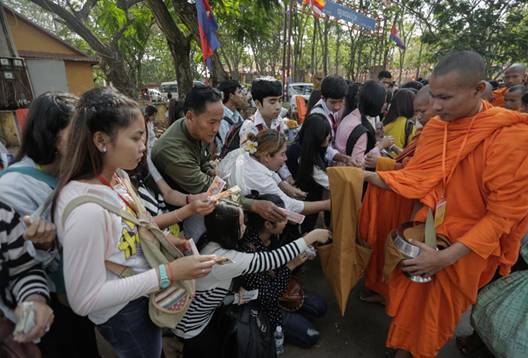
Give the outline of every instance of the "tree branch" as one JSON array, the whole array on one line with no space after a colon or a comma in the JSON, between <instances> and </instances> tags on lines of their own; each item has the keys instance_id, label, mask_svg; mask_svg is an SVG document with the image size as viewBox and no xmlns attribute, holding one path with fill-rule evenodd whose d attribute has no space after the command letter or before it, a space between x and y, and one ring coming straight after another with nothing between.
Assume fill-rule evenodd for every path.
<instances>
[{"instance_id":1,"label":"tree branch","mask_svg":"<svg viewBox=\"0 0 528 358\"><path fill-rule=\"evenodd\" d=\"M80 36L99 54L104 57L110 58L114 58L114 54L110 48L104 44L96 37L94 33L83 24L80 19L62 7L50 0L29 0L45 10L53 13L60 17L68 28Z\"/></svg>"},{"instance_id":2,"label":"tree branch","mask_svg":"<svg viewBox=\"0 0 528 358\"><path fill-rule=\"evenodd\" d=\"M145 2L152 11L161 30L165 35L168 41L172 42L176 47L179 42L183 43L187 41L187 39L185 35L179 28L172 17L166 6L162 0L145 0Z\"/></svg>"}]
</instances>

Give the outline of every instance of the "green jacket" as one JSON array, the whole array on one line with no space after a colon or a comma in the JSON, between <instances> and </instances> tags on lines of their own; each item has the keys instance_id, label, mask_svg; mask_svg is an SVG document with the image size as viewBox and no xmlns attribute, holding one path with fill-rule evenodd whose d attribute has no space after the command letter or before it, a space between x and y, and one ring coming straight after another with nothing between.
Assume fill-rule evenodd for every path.
<instances>
[{"instance_id":1,"label":"green jacket","mask_svg":"<svg viewBox=\"0 0 528 358\"><path fill-rule=\"evenodd\" d=\"M206 191L214 179L205 173L212 168L209 163L210 158L206 143L192 138L185 124L185 118L181 118L171 125L165 132L156 142L152 148L151 156L152 160L164 178L171 187L184 193L191 194L198 194Z\"/></svg>"}]
</instances>

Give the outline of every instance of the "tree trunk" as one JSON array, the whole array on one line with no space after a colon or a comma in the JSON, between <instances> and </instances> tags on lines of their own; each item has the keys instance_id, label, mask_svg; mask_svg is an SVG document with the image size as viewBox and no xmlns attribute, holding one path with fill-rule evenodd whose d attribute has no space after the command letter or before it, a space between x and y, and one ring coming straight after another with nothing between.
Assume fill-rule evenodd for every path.
<instances>
[{"instance_id":1,"label":"tree trunk","mask_svg":"<svg viewBox=\"0 0 528 358\"><path fill-rule=\"evenodd\" d=\"M311 53L311 63L310 67L312 74L316 74L316 67L315 69L316 64L315 59L315 51L317 39L316 32L317 34L317 28L319 23L318 19L313 18L313 32L312 36Z\"/></svg>"},{"instance_id":2,"label":"tree trunk","mask_svg":"<svg viewBox=\"0 0 528 358\"><path fill-rule=\"evenodd\" d=\"M341 40L340 42L341 36L341 31L339 23L338 22L336 29L337 33L336 42L335 63L335 75L338 75L339 73L339 58L340 46Z\"/></svg>"},{"instance_id":3,"label":"tree trunk","mask_svg":"<svg viewBox=\"0 0 528 358\"><path fill-rule=\"evenodd\" d=\"M191 43L190 38L186 38L184 43L175 44L171 42L168 42L169 48L174 61L176 75L178 83L178 90L179 98L181 99L185 98L186 94L190 91L193 85L193 77L191 69L190 53Z\"/></svg>"},{"instance_id":4,"label":"tree trunk","mask_svg":"<svg viewBox=\"0 0 528 358\"><path fill-rule=\"evenodd\" d=\"M173 19L168 9L162 0L144 0L153 13L160 29L165 36L174 62L175 70L178 83L178 89L179 95L182 99L192 88L192 81L193 81L191 68L190 57L191 47L190 43L191 37L185 35L179 28Z\"/></svg>"},{"instance_id":5,"label":"tree trunk","mask_svg":"<svg viewBox=\"0 0 528 358\"><path fill-rule=\"evenodd\" d=\"M323 73L324 77L328 76L328 35L329 31L330 23L328 18L326 18L324 22L323 44Z\"/></svg>"},{"instance_id":6,"label":"tree trunk","mask_svg":"<svg viewBox=\"0 0 528 358\"><path fill-rule=\"evenodd\" d=\"M415 79L416 78L417 80L420 76L420 71L422 56L423 44L420 40L419 54L418 52L417 67Z\"/></svg>"}]
</instances>

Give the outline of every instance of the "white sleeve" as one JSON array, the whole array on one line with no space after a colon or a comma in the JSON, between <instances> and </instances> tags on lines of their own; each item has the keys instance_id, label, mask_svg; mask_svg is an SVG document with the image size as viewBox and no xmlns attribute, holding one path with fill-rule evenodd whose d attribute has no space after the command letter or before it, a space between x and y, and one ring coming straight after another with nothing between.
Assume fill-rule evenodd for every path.
<instances>
[{"instance_id":1,"label":"white sleeve","mask_svg":"<svg viewBox=\"0 0 528 358\"><path fill-rule=\"evenodd\" d=\"M267 177L263 175L258 175L258 173L252 173L252 175L245 177L246 182L250 185L252 190L257 190L261 194L274 194L280 197L284 203L286 209L297 213L301 213L304 209L304 202L296 199L292 198L285 193L281 190L276 182L273 178Z\"/></svg>"},{"instance_id":2,"label":"white sleeve","mask_svg":"<svg viewBox=\"0 0 528 358\"><path fill-rule=\"evenodd\" d=\"M339 153L339 151L334 148L330 145L327 148L325 155L325 161L326 159L327 163L331 163L333 160L335 156L335 155Z\"/></svg>"},{"instance_id":3,"label":"white sleeve","mask_svg":"<svg viewBox=\"0 0 528 358\"><path fill-rule=\"evenodd\" d=\"M329 188L329 181L327 173L318 167L314 165L313 172L313 178L315 182L323 187L328 190Z\"/></svg>"},{"instance_id":4,"label":"white sleeve","mask_svg":"<svg viewBox=\"0 0 528 358\"><path fill-rule=\"evenodd\" d=\"M153 269L127 278L108 280L105 265L105 256L106 246L109 240L107 237L111 220L106 211L96 204L89 203L80 206L73 210L65 223L63 238L64 276L67 295L71 308L78 314L84 316L93 312L128 302L155 291L159 288L159 282L156 271Z\"/></svg>"}]
</instances>

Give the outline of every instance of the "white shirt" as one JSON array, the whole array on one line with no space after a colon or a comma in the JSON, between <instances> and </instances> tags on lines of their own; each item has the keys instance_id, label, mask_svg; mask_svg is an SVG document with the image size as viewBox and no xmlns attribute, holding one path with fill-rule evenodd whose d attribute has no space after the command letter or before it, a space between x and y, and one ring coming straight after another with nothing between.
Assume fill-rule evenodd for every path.
<instances>
[{"instance_id":1,"label":"white shirt","mask_svg":"<svg viewBox=\"0 0 528 358\"><path fill-rule=\"evenodd\" d=\"M325 159L329 165L332 162L335 155L339 153L339 151L333 147L335 142L335 136L336 134L334 130L332 121L330 118L330 114L332 114L336 122L338 121L339 117L339 112L331 112L328 108L324 100L320 99L312 109L309 114L318 113L323 115L327 119L329 123L331 128L332 140L332 144L328 146L325 156Z\"/></svg>"},{"instance_id":2,"label":"white shirt","mask_svg":"<svg viewBox=\"0 0 528 358\"><path fill-rule=\"evenodd\" d=\"M245 120L240 130L240 144L242 145L247 139L248 134L252 133L257 136L260 130L267 129L273 129L278 131L284 134L284 129L283 120L279 117L272 119L271 124L269 128L259 110L257 110L253 118L249 120Z\"/></svg>"},{"instance_id":3,"label":"white shirt","mask_svg":"<svg viewBox=\"0 0 528 358\"><path fill-rule=\"evenodd\" d=\"M266 123L259 110L257 110L252 120L246 120L241 127L239 134L240 138L240 146L247 140L248 133L252 133L256 136L262 129L273 129L279 132L284 134L286 127L283 120L280 116L272 120L270 128ZM286 165L286 164L279 169L278 174L274 176L274 180L278 183L280 183L281 179L286 180L291 174Z\"/></svg>"},{"instance_id":4,"label":"white shirt","mask_svg":"<svg viewBox=\"0 0 528 358\"><path fill-rule=\"evenodd\" d=\"M274 177L275 172L272 171L252 157L246 152L241 152L241 154L237 157L233 166L232 166L230 175L228 179L229 186L239 186L241 190L241 195L245 196L250 194L253 191L257 191L261 194L274 194L279 196L284 202L286 209L294 212L301 213L304 209L304 202L290 197L280 189Z\"/></svg>"},{"instance_id":5,"label":"white shirt","mask_svg":"<svg viewBox=\"0 0 528 358\"><path fill-rule=\"evenodd\" d=\"M159 281L155 269L150 269L142 252L140 244L134 241L135 245L127 245L123 238L125 234L136 239L137 228L129 225L119 217L94 203L83 204L74 209L63 225L63 212L69 202L80 195L95 195L112 204L125 209L126 205L118 196L116 192L107 186L76 181L72 181L65 186L60 194L55 211L57 235L63 247L64 275L66 291L71 308L79 315L88 315L89 319L96 324L104 323L118 312L129 302L159 289ZM131 268L139 274L125 278L120 278L106 270L105 264L107 260Z\"/></svg>"}]
</instances>

